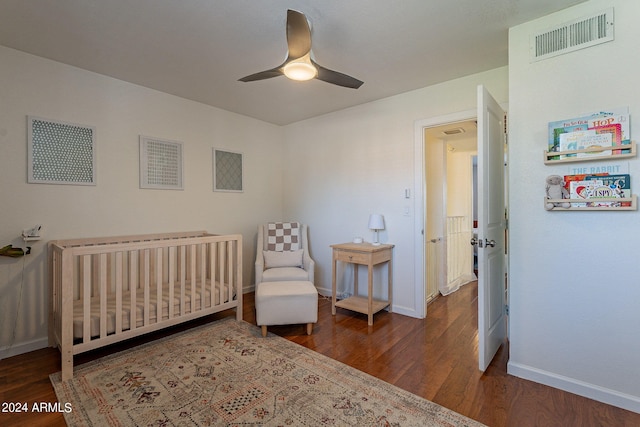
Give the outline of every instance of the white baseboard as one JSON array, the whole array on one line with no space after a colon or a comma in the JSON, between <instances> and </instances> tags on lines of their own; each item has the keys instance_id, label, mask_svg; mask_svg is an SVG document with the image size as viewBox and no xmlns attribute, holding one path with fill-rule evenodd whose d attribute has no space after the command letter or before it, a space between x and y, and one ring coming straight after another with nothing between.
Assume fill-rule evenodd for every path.
<instances>
[{"instance_id":1,"label":"white baseboard","mask_svg":"<svg viewBox=\"0 0 640 427\"><path fill-rule=\"evenodd\" d=\"M638 413L640 413L640 397L627 394L578 380L553 373L528 366L512 362L508 362L507 367L507 373L515 376L559 389L624 409Z\"/></svg>"},{"instance_id":2,"label":"white baseboard","mask_svg":"<svg viewBox=\"0 0 640 427\"><path fill-rule=\"evenodd\" d=\"M28 342L16 344L9 347L4 347L0 349L0 360L10 357L26 353L48 347L48 337L33 340Z\"/></svg>"},{"instance_id":3,"label":"white baseboard","mask_svg":"<svg viewBox=\"0 0 640 427\"><path fill-rule=\"evenodd\" d=\"M393 309L393 313L401 314L406 316L420 319L422 316L418 314L415 308L404 307L394 304L392 308Z\"/></svg>"}]
</instances>

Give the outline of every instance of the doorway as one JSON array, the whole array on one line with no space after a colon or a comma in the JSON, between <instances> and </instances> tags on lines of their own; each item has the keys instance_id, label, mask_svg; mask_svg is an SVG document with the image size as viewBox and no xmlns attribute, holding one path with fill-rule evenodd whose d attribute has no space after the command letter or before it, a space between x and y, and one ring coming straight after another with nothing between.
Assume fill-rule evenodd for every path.
<instances>
[{"instance_id":1,"label":"doorway","mask_svg":"<svg viewBox=\"0 0 640 427\"><path fill-rule=\"evenodd\" d=\"M426 305L440 295L447 295L458 290L462 286L477 279L474 270L474 248L469 243L474 234L474 225L477 220L477 200L475 191L477 142L477 124L474 118L468 120L446 123L424 128L424 157L426 209L425 214L425 235Z\"/></svg>"},{"instance_id":2,"label":"doorway","mask_svg":"<svg viewBox=\"0 0 640 427\"><path fill-rule=\"evenodd\" d=\"M474 109L437 117L416 121L414 125L414 163L415 179L414 184L416 199L414 222L414 229L422 235L414 240L414 252L416 256L414 265L416 313L425 319L427 310L427 269L426 265L428 246L434 238L438 243L438 237L431 227L440 230L444 229L444 223L433 223L429 224L425 221L427 209L436 211L435 220L446 218L444 184L436 185L427 194L426 183L432 180L444 180L445 149L443 144L425 144L425 129L438 127L447 124L476 120L478 110ZM439 264L435 280L440 281L445 280L440 275L444 274L444 255L442 255ZM434 164L432 168L428 170L426 163L427 156L436 159L442 159L439 163Z\"/></svg>"},{"instance_id":3,"label":"doorway","mask_svg":"<svg viewBox=\"0 0 640 427\"><path fill-rule=\"evenodd\" d=\"M478 248L478 364L480 370L484 371L499 348L507 340L506 317L506 267L507 263L506 244L506 216L507 208L505 196L506 178L506 110L491 95L483 85L477 85L477 109L415 122L415 158L414 162L416 205L414 220L415 230L422 235L415 238L415 269L416 311L426 318L426 244L432 239L427 239L426 217L430 207L426 187L427 179L425 159L426 159L425 128L433 127L472 120L477 120L478 173L478 197L478 236L474 243Z\"/></svg>"}]
</instances>

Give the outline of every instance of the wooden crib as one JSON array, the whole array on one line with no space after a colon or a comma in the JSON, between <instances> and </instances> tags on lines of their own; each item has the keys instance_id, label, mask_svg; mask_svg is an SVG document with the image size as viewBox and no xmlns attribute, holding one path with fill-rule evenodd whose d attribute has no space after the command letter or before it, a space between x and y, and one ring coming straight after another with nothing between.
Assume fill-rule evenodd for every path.
<instances>
[{"instance_id":1,"label":"wooden crib","mask_svg":"<svg viewBox=\"0 0 640 427\"><path fill-rule=\"evenodd\" d=\"M213 235L202 231L190 232L62 240L49 242L50 270L50 283L49 345L61 349L62 380L72 378L74 355L200 317L232 308L236 309L236 320L242 320L242 235Z\"/></svg>"}]
</instances>

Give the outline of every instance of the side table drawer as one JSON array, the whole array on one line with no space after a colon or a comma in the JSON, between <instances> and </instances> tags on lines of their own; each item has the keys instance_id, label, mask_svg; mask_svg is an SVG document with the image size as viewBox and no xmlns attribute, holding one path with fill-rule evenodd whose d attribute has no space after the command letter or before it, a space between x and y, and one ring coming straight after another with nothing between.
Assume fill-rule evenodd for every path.
<instances>
[{"instance_id":1,"label":"side table drawer","mask_svg":"<svg viewBox=\"0 0 640 427\"><path fill-rule=\"evenodd\" d=\"M362 264L368 264L370 259L370 254L363 253L350 251L334 250L334 258L339 261L351 263Z\"/></svg>"}]
</instances>

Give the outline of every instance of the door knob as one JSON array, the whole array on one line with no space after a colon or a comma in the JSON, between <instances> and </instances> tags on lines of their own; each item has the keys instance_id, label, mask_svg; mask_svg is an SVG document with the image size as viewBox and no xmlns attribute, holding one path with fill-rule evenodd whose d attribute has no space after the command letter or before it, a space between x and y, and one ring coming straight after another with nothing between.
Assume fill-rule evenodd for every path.
<instances>
[{"instance_id":1,"label":"door knob","mask_svg":"<svg viewBox=\"0 0 640 427\"><path fill-rule=\"evenodd\" d=\"M495 247L496 245L495 239L494 241L493 239L491 240L485 239L485 247Z\"/></svg>"},{"instance_id":2,"label":"door knob","mask_svg":"<svg viewBox=\"0 0 640 427\"><path fill-rule=\"evenodd\" d=\"M473 247L474 246L478 244L478 240L477 237L473 237L470 241L470 243Z\"/></svg>"}]
</instances>

